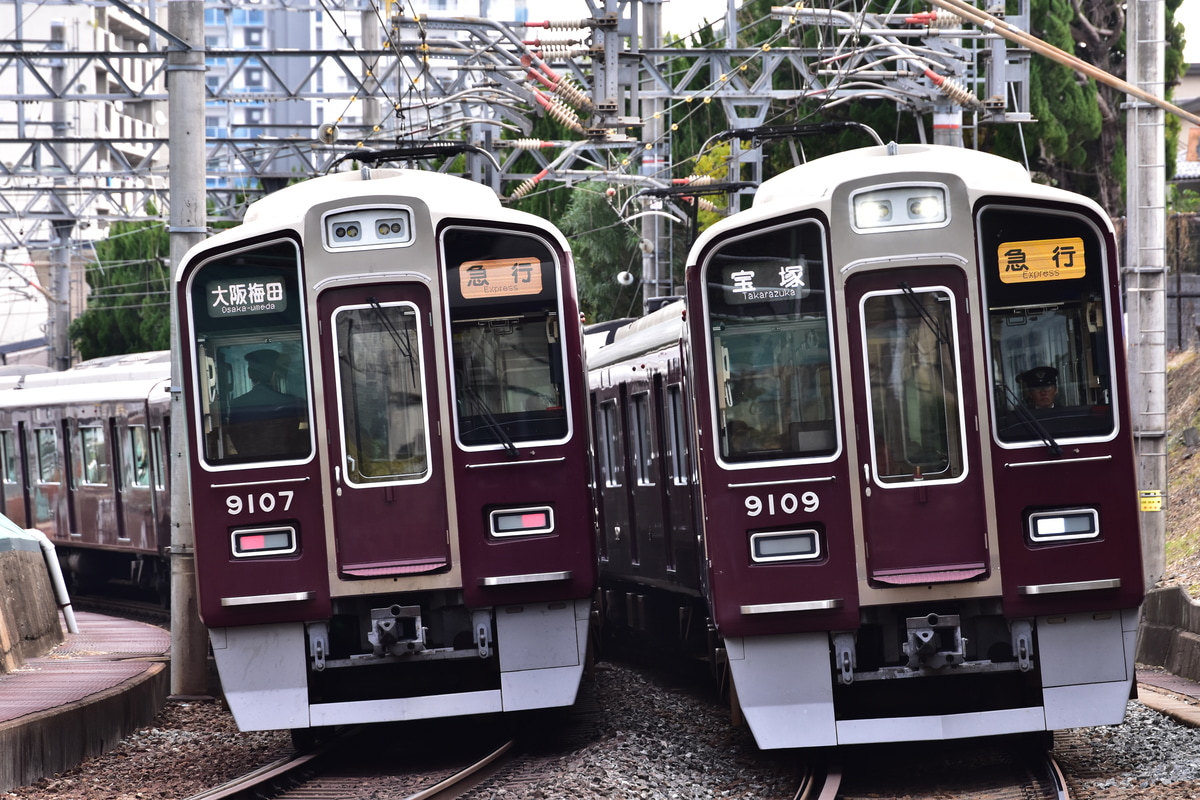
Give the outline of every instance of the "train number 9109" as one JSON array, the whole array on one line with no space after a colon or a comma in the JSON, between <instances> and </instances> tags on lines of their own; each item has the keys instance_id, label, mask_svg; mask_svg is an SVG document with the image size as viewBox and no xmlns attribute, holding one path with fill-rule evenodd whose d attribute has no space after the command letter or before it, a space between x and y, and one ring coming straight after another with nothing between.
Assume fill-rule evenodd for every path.
<instances>
[{"instance_id":1,"label":"train number 9109","mask_svg":"<svg viewBox=\"0 0 1200 800\"><path fill-rule=\"evenodd\" d=\"M295 494L293 490L282 490L277 492L264 492L257 495L249 493L244 497L237 495L231 495L226 498L227 511L232 515L261 512L266 513L289 510Z\"/></svg>"},{"instance_id":2,"label":"train number 9109","mask_svg":"<svg viewBox=\"0 0 1200 800\"><path fill-rule=\"evenodd\" d=\"M793 514L801 509L807 513L813 513L818 509L820 503L818 493L811 491L807 491L798 496L793 493L785 493L777 498L774 494L767 494L765 499L756 495L750 495L746 497L744 503L749 517L757 517L765 512L769 516L773 516L778 513Z\"/></svg>"}]
</instances>

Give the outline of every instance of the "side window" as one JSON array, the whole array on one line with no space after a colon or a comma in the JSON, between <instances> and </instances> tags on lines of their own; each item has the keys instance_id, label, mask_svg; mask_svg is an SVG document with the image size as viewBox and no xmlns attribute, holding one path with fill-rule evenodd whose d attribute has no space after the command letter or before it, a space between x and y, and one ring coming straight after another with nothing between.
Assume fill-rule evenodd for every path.
<instances>
[{"instance_id":1,"label":"side window","mask_svg":"<svg viewBox=\"0 0 1200 800\"><path fill-rule=\"evenodd\" d=\"M599 438L599 453L601 477L606 487L621 486L618 463L617 438L619 431L619 427L617 423L617 402L609 400L600 404L599 413L596 423L598 428Z\"/></svg>"},{"instance_id":2,"label":"side window","mask_svg":"<svg viewBox=\"0 0 1200 800\"><path fill-rule=\"evenodd\" d=\"M153 426L151 430L150 443L152 455L153 473L153 482L156 489L161 490L166 489L166 469L165 452L163 439L164 435L163 428Z\"/></svg>"},{"instance_id":3,"label":"side window","mask_svg":"<svg viewBox=\"0 0 1200 800\"><path fill-rule=\"evenodd\" d=\"M641 392L631 396L630 419L635 478L638 485L650 485L654 483L651 468L653 455L649 397L649 392Z\"/></svg>"},{"instance_id":4,"label":"side window","mask_svg":"<svg viewBox=\"0 0 1200 800\"><path fill-rule=\"evenodd\" d=\"M132 485L140 487L149 487L151 480L151 468L150 453L146 426L142 425L129 426L129 448Z\"/></svg>"},{"instance_id":5,"label":"side window","mask_svg":"<svg viewBox=\"0 0 1200 800\"><path fill-rule=\"evenodd\" d=\"M667 453L670 478L675 485L686 485L689 478L687 466L687 438L684 426L684 413L681 384L671 384L668 388L667 419L668 452Z\"/></svg>"},{"instance_id":6,"label":"side window","mask_svg":"<svg viewBox=\"0 0 1200 800\"><path fill-rule=\"evenodd\" d=\"M37 428L35 432L35 436L37 463L37 478L39 483L46 484L55 484L60 482L60 469L57 431L53 428Z\"/></svg>"},{"instance_id":7,"label":"side window","mask_svg":"<svg viewBox=\"0 0 1200 800\"><path fill-rule=\"evenodd\" d=\"M104 429L99 426L79 427L79 432L83 462L83 483L93 485L107 485L109 481L109 466Z\"/></svg>"},{"instance_id":8,"label":"side window","mask_svg":"<svg viewBox=\"0 0 1200 800\"><path fill-rule=\"evenodd\" d=\"M0 457L3 463L3 483L8 484L18 484L18 455L15 439L11 430L2 430L0 434Z\"/></svg>"}]
</instances>

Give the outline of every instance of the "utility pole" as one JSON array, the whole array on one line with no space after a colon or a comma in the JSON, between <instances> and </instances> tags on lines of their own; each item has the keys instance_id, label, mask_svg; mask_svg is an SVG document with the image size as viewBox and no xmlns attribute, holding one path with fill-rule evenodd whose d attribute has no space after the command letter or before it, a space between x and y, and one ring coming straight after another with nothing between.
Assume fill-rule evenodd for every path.
<instances>
[{"instance_id":1,"label":"utility pole","mask_svg":"<svg viewBox=\"0 0 1200 800\"><path fill-rule=\"evenodd\" d=\"M74 218L69 216L53 218L54 241L49 254L49 286L52 296L48 311L47 339L50 350L49 366L58 371L68 369L71 365L68 330L71 309L70 288L71 239L75 224ZM52 103L52 137L59 141L67 140L68 132L66 101L60 99ZM65 25L56 19L50 26L50 50L60 52L65 50ZM62 97L65 84L65 64L56 58L51 74L52 90L57 97ZM65 176L58 175L54 179L53 197L58 208L68 208L69 204L63 200L63 190L67 188Z\"/></svg>"},{"instance_id":2,"label":"utility pole","mask_svg":"<svg viewBox=\"0 0 1200 800\"><path fill-rule=\"evenodd\" d=\"M1166 485L1166 450L1167 434L1165 362L1166 344L1165 321L1165 173L1164 108L1144 102L1133 102L1128 109L1128 167L1126 261L1123 271L1129 332L1129 363L1133 424L1138 459L1143 557L1148 587L1157 582L1165 568L1164 516L1162 510ZM1159 99L1165 97L1163 77L1165 73L1164 0L1135 0L1127 19L1128 82Z\"/></svg>"},{"instance_id":3,"label":"utility pole","mask_svg":"<svg viewBox=\"0 0 1200 800\"><path fill-rule=\"evenodd\" d=\"M672 294L670 235L662 219L657 214L646 214L641 221L641 246L643 262L642 290L644 314L658 307L657 298ZM642 138L646 144L641 163L642 174L649 179L669 182L671 178L670 146L664 137L666 126L663 114L665 104L660 98L641 98ZM662 0L641 0L642 16L641 48L652 52L662 47ZM654 210L663 202L659 199L650 198L645 201L643 211ZM653 55L648 55L653 70L657 69Z\"/></svg>"},{"instance_id":4,"label":"utility pole","mask_svg":"<svg viewBox=\"0 0 1200 800\"><path fill-rule=\"evenodd\" d=\"M170 260L173 270L178 270L188 249L201 241L206 233L204 82L205 60L202 46L204 30L204 0L168 0L168 27L175 37L167 52L167 78L169 85ZM186 346L180 336L180 312L176 292L171 291L172 341L171 478L171 587L172 621L171 694L178 696L193 696L207 694L207 634L198 614L195 570L194 541L190 500L190 475L184 405L189 400L182 394L182 347Z\"/></svg>"}]
</instances>

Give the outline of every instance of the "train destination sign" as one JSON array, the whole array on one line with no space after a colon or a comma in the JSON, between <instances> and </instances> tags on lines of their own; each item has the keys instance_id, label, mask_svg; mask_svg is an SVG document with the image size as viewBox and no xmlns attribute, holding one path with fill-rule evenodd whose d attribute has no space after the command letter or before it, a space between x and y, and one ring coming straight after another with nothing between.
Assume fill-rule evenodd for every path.
<instances>
[{"instance_id":1,"label":"train destination sign","mask_svg":"<svg viewBox=\"0 0 1200 800\"><path fill-rule=\"evenodd\" d=\"M478 299L541 294L543 288L541 261L536 258L506 258L464 262L459 266L460 290L464 299Z\"/></svg>"},{"instance_id":2,"label":"train destination sign","mask_svg":"<svg viewBox=\"0 0 1200 800\"><path fill-rule=\"evenodd\" d=\"M207 305L209 317L216 318L274 313L285 311L287 307L287 299L284 280L277 276L225 279L210 281L205 285L209 301Z\"/></svg>"},{"instance_id":3,"label":"train destination sign","mask_svg":"<svg viewBox=\"0 0 1200 800\"><path fill-rule=\"evenodd\" d=\"M1083 240L1078 237L1061 238L1001 243L998 248L999 277L1003 283L1021 283L1082 278L1086 272Z\"/></svg>"},{"instance_id":4,"label":"train destination sign","mask_svg":"<svg viewBox=\"0 0 1200 800\"><path fill-rule=\"evenodd\" d=\"M807 297L811 292L807 264L757 263L726 266L720 269L725 302L732 304L740 304L789 299L802 299Z\"/></svg>"}]
</instances>

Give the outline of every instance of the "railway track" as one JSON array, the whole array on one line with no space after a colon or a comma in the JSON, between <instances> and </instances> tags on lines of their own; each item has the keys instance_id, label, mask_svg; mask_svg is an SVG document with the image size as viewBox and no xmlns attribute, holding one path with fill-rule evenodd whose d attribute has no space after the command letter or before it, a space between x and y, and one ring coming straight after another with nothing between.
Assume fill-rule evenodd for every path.
<instances>
[{"instance_id":1,"label":"railway track","mask_svg":"<svg viewBox=\"0 0 1200 800\"><path fill-rule=\"evenodd\" d=\"M794 800L932 800L949 797L959 800L1070 800L1071 795L1061 770L1051 754L1030 741L1019 739L953 743L938 742L906 744L902 748L892 745L887 748L867 747L850 751L853 759L845 769L832 765L821 771L819 778L800 788Z\"/></svg>"},{"instance_id":2,"label":"railway track","mask_svg":"<svg viewBox=\"0 0 1200 800\"><path fill-rule=\"evenodd\" d=\"M512 739L497 743L497 736L470 743L456 742L456 747L433 752L434 742L429 739L392 758L383 757L391 745L403 747L403 739L394 739L385 732L397 726L363 726L344 732L317 749L274 762L217 787L192 796L189 800L353 800L365 796L411 800L448 800L462 796L501 767L514 745Z\"/></svg>"}]
</instances>

